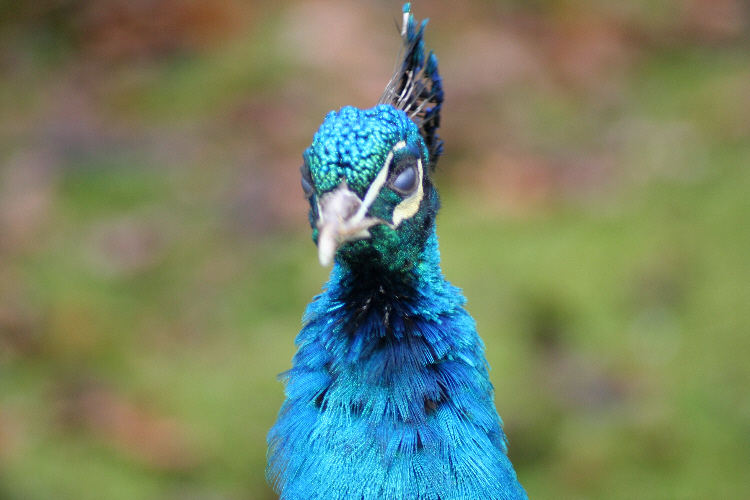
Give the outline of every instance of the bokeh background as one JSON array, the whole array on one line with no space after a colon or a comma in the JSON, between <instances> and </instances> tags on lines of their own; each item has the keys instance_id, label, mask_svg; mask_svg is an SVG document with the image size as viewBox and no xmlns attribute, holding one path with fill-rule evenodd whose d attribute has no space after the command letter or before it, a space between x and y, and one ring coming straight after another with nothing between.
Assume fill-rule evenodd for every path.
<instances>
[{"instance_id":1,"label":"bokeh background","mask_svg":"<svg viewBox=\"0 0 750 500\"><path fill-rule=\"evenodd\" d=\"M0 500L119 499L263 500L276 498L264 482L265 437L284 395L275 375L289 367L303 308L327 277L310 240L298 169L303 151L327 111L346 105L373 106L391 73L399 45L400 2L185 0L41 0L0 4ZM562 0L451 2L415 1L415 14L431 18L426 40L440 58L446 94L442 134L447 147L436 178L445 203L438 224L446 276L464 290L483 337L515 467L532 498L750 498L750 54L750 10L744 0L627 1Z\"/></svg>"}]
</instances>

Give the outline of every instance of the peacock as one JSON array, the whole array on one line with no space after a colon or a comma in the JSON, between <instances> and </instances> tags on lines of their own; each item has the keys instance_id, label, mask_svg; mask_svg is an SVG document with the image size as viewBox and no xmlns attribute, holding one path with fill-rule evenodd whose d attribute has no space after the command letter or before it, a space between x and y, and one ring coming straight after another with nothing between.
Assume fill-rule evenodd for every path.
<instances>
[{"instance_id":1,"label":"peacock","mask_svg":"<svg viewBox=\"0 0 750 500\"><path fill-rule=\"evenodd\" d=\"M368 109L345 107L328 113L302 158L301 185L310 206L309 220L321 265L333 265L328 283L305 311L292 368L283 374L286 399L268 436L268 479L283 500L394 500L399 499L478 500L527 498L507 455L507 441L497 412L483 347L460 290L448 283L441 272L435 220L440 204L431 176L444 147L438 133L444 94L435 54L425 54L423 35L427 20L416 23L407 2L403 7L402 49L396 69L376 107Z\"/></svg>"}]
</instances>

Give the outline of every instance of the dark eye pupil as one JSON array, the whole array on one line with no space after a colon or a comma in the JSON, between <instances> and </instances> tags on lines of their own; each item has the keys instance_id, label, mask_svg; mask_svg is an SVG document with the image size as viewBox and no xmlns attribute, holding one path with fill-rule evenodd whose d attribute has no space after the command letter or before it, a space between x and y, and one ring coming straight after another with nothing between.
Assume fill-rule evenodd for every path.
<instances>
[{"instance_id":1,"label":"dark eye pupil","mask_svg":"<svg viewBox=\"0 0 750 500\"><path fill-rule=\"evenodd\" d=\"M412 191L415 187L417 179L417 174L415 166L409 166L396 177L392 182L392 186L398 190L404 192L408 192Z\"/></svg>"}]
</instances>

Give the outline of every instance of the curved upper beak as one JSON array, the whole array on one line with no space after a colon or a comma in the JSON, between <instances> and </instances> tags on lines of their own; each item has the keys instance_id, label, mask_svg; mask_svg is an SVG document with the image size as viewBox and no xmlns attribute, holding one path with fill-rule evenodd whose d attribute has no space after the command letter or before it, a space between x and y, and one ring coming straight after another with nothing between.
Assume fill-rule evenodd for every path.
<instances>
[{"instance_id":1,"label":"curved upper beak","mask_svg":"<svg viewBox=\"0 0 750 500\"><path fill-rule=\"evenodd\" d=\"M343 181L340 186L320 198L318 205L318 252L320 264L326 266L332 263L337 249L343 244L347 242L371 237L369 228L383 221L366 215L368 207Z\"/></svg>"}]
</instances>

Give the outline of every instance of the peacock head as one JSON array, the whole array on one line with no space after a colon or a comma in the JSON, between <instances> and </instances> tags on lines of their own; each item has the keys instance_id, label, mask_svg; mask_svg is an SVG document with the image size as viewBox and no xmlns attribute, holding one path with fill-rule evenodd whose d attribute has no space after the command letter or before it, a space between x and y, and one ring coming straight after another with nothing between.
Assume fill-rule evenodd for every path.
<instances>
[{"instance_id":1,"label":"peacock head","mask_svg":"<svg viewBox=\"0 0 750 500\"><path fill-rule=\"evenodd\" d=\"M434 218L439 202L430 178L428 149L418 127L405 112L387 104L382 104L366 110L346 106L338 112L330 112L315 135L311 146L305 151L301 182L304 193L310 204L309 217L321 264L328 265L335 259L346 264L367 264L391 270L403 270L414 265L434 227Z\"/></svg>"}]
</instances>

